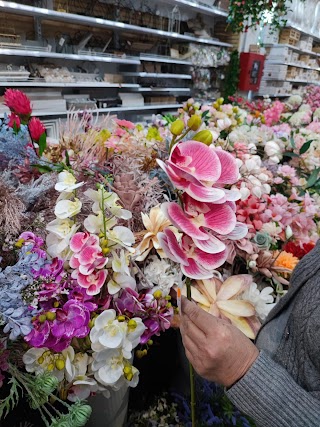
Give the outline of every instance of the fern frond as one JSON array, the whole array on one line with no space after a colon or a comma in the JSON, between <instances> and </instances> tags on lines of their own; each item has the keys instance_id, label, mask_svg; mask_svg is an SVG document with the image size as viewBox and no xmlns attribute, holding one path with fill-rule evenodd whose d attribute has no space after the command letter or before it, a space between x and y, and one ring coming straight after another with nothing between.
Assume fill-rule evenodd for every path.
<instances>
[{"instance_id":1,"label":"fern frond","mask_svg":"<svg viewBox=\"0 0 320 427\"><path fill-rule=\"evenodd\" d=\"M20 398L19 393L19 388L23 394L22 388L18 382L13 376L9 381L9 386L11 383L10 391L9 395L4 399L3 398L0 402L0 419L4 419L9 413L9 412L13 410L18 403Z\"/></svg>"}]
</instances>

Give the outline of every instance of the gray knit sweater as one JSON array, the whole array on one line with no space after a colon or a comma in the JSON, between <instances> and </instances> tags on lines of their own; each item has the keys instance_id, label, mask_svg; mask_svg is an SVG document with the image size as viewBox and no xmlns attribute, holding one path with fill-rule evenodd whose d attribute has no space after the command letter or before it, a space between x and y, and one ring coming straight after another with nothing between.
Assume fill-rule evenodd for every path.
<instances>
[{"instance_id":1,"label":"gray knit sweater","mask_svg":"<svg viewBox=\"0 0 320 427\"><path fill-rule=\"evenodd\" d=\"M245 376L227 391L227 395L236 406L254 420L258 427L320 427L320 240L316 247L300 261L293 273L289 291L271 311L259 333L259 337L265 333L270 333L270 329L263 326L272 324L290 306L290 313L283 328L283 335L275 352L271 355L266 351L262 350L259 356Z\"/></svg>"}]
</instances>

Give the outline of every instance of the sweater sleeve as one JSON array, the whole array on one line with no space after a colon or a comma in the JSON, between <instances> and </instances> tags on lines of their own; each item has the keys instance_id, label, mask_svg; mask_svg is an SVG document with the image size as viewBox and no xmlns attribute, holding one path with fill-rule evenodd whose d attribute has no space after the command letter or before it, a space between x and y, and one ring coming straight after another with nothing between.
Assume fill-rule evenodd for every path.
<instances>
[{"instance_id":1,"label":"sweater sleeve","mask_svg":"<svg viewBox=\"0 0 320 427\"><path fill-rule=\"evenodd\" d=\"M244 377L242 378L225 393L237 408L252 418L259 427L319 427L320 423L320 401L315 398L296 383L285 369L274 361L266 352L261 351L259 356Z\"/></svg>"}]
</instances>

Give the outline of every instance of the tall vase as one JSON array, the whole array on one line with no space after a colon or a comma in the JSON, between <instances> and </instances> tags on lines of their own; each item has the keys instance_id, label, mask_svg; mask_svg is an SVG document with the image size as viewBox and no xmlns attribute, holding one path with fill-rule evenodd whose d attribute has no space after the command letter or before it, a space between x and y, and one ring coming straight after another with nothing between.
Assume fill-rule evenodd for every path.
<instances>
[{"instance_id":1,"label":"tall vase","mask_svg":"<svg viewBox=\"0 0 320 427\"><path fill-rule=\"evenodd\" d=\"M89 427L123 427L126 421L127 415L129 396L129 388L125 386L116 391L111 391L111 395L108 399L101 394L89 398L89 402L92 408L92 414L86 426Z\"/></svg>"}]
</instances>

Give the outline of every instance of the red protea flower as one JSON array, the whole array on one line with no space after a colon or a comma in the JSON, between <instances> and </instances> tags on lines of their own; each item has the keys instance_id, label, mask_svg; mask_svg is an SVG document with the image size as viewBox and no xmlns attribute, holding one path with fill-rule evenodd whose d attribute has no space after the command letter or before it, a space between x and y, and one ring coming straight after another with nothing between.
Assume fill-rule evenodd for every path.
<instances>
[{"instance_id":1,"label":"red protea flower","mask_svg":"<svg viewBox=\"0 0 320 427\"><path fill-rule=\"evenodd\" d=\"M38 118L34 117L29 121L28 126L30 133L31 137L34 141L38 142L40 138L45 132L45 127L41 121Z\"/></svg>"},{"instance_id":2,"label":"red protea flower","mask_svg":"<svg viewBox=\"0 0 320 427\"><path fill-rule=\"evenodd\" d=\"M22 92L18 90L14 89L7 89L4 96L5 101L5 105L14 113L25 120L28 120L31 114L32 110L29 98Z\"/></svg>"},{"instance_id":3,"label":"red protea flower","mask_svg":"<svg viewBox=\"0 0 320 427\"><path fill-rule=\"evenodd\" d=\"M14 113L12 112L9 117L9 119L8 126L15 129L15 130L19 130L21 125L21 121L19 117Z\"/></svg>"}]
</instances>

